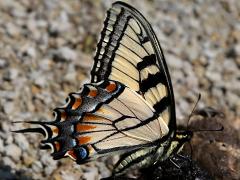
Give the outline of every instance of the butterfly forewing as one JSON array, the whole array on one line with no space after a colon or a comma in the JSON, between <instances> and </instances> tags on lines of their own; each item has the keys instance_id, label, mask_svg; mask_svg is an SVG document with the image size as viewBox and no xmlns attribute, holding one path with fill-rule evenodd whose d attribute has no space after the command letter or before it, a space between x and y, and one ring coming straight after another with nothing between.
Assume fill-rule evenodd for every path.
<instances>
[{"instance_id":1,"label":"butterfly forewing","mask_svg":"<svg viewBox=\"0 0 240 180\"><path fill-rule=\"evenodd\" d=\"M157 39L151 27L144 17L137 11L131 7L123 3L114 3L112 8L108 12L97 48L93 68L91 72L91 82L98 82L102 80L109 79L119 81L138 93L155 109L157 114L161 116L170 129L174 129L176 124L175 119L175 108L172 87L170 78L163 54Z\"/></svg>"}]
</instances>

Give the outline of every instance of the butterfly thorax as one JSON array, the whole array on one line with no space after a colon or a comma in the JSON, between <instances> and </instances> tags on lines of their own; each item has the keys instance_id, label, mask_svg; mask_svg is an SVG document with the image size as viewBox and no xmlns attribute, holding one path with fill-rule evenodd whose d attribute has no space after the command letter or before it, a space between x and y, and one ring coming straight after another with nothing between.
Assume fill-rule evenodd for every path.
<instances>
[{"instance_id":1,"label":"butterfly thorax","mask_svg":"<svg viewBox=\"0 0 240 180\"><path fill-rule=\"evenodd\" d=\"M192 137L193 135L192 131L178 131L173 134L173 135L169 137L169 143L167 149L166 147L164 152L161 151L161 146L157 152L158 155L159 153L159 157L158 162L164 161L165 160L170 157L174 154L179 153L182 149L185 143L189 141Z\"/></svg>"},{"instance_id":2,"label":"butterfly thorax","mask_svg":"<svg viewBox=\"0 0 240 180\"><path fill-rule=\"evenodd\" d=\"M150 161L146 164L147 166L154 165L167 159L173 155L179 153L182 149L185 143L189 141L192 138L193 134L191 131L177 131L176 133L172 132L165 141L160 143L154 155L155 156L152 156Z\"/></svg>"}]
</instances>

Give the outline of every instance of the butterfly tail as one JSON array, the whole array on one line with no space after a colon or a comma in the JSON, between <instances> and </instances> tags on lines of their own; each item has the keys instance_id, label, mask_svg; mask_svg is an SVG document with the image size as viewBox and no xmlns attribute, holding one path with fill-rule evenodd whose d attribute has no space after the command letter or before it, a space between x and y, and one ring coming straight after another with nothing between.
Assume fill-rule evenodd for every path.
<instances>
[{"instance_id":1,"label":"butterfly tail","mask_svg":"<svg viewBox=\"0 0 240 180\"><path fill-rule=\"evenodd\" d=\"M40 149L51 149L51 154L53 158L57 160L66 156L67 151L75 146L76 146L76 141L74 137L72 136L74 133L74 124L81 118L81 114L74 112L71 108L74 103L73 101L77 101L76 100L70 93L67 104L63 107L54 109L54 113L53 113L55 117L53 121L48 122L36 121L22 121L12 122L15 123L20 123L28 125L31 127L27 128L13 131L11 132L18 133L35 133L43 135L44 138L41 141L40 145Z\"/></svg>"}]
</instances>

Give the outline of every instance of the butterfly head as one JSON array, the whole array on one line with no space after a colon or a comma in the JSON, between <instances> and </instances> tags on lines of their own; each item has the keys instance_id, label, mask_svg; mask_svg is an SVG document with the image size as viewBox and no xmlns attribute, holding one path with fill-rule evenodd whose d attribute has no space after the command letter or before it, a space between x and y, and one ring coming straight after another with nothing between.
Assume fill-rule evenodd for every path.
<instances>
[{"instance_id":1,"label":"butterfly head","mask_svg":"<svg viewBox=\"0 0 240 180\"><path fill-rule=\"evenodd\" d=\"M193 135L193 132L189 130L184 130L186 131L177 131L175 135L175 139L180 142L184 142L183 143L190 141Z\"/></svg>"},{"instance_id":2,"label":"butterfly head","mask_svg":"<svg viewBox=\"0 0 240 180\"><path fill-rule=\"evenodd\" d=\"M173 150L177 153L179 153L182 149L185 143L190 141L193 136L193 132L189 130L184 130L186 131L177 131L173 139L171 147L172 146L173 146L172 148L176 150Z\"/></svg>"}]
</instances>

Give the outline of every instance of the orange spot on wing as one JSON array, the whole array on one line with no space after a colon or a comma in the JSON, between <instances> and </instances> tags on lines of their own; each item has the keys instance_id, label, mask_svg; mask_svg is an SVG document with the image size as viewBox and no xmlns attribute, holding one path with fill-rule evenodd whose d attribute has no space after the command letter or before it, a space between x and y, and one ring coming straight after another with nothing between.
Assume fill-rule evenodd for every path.
<instances>
[{"instance_id":1,"label":"orange spot on wing","mask_svg":"<svg viewBox=\"0 0 240 180\"><path fill-rule=\"evenodd\" d=\"M59 134L59 130L58 127L54 127L53 126L52 131L54 134Z\"/></svg>"},{"instance_id":2,"label":"orange spot on wing","mask_svg":"<svg viewBox=\"0 0 240 180\"><path fill-rule=\"evenodd\" d=\"M76 126L77 133L78 132L90 130L96 128L96 126L89 125L85 125L78 123Z\"/></svg>"},{"instance_id":3,"label":"orange spot on wing","mask_svg":"<svg viewBox=\"0 0 240 180\"><path fill-rule=\"evenodd\" d=\"M74 110L78 108L82 103L82 99L80 98L75 98L75 101L73 105L72 106L73 111Z\"/></svg>"},{"instance_id":4,"label":"orange spot on wing","mask_svg":"<svg viewBox=\"0 0 240 180\"><path fill-rule=\"evenodd\" d=\"M92 120L97 120L100 119L96 116L92 114L87 114L83 117L83 121Z\"/></svg>"},{"instance_id":5,"label":"orange spot on wing","mask_svg":"<svg viewBox=\"0 0 240 180\"><path fill-rule=\"evenodd\" d=\"M64 111L62 111L61 114L61 120L66 120L67 117L67 113Z\"/></svg>"},{"instance_id":6,"label":"orange spot on wing","mask_svg":"<svg viewBox=\"0 0 240 180\"><path fill-rule=\"evenodd\" d=\"M116 84L114 83L110 83L106 88L107 91L110 92L114 92L112 91L116 90Z\"/></svg>"},{"instance_id":7,"label":"orange spot on wing","mask_svg":"<svg viewBox=\"0 0 240 180\"><path fill-rule=\"evenodd\" d=\"M95 97L97 96L97 90L90 90L89 94L88 95L88 96Z\"/></svg>"},{"instance_id":8,"label":"orange spot on wing","mask_svg":"<svg viewBox=\"0 0 240 180\"><path fill-rule=\"evenodd\" d=\"M80 136L82 137L78 137L78 144L80 145L85 144L91 140L91 137L89 136Z\"/></svg>"},{"instance_id":9,"label":"orange spot on wing","mask_svg":"<svg viewBox=\"0 0 240 180\"><path fill-rule=\"evenodd\" d=\"M61 147L59 142L55 141L54 143L56 151L58 152L60 150L60 146Z\"/></svg>"}]
</instances>

